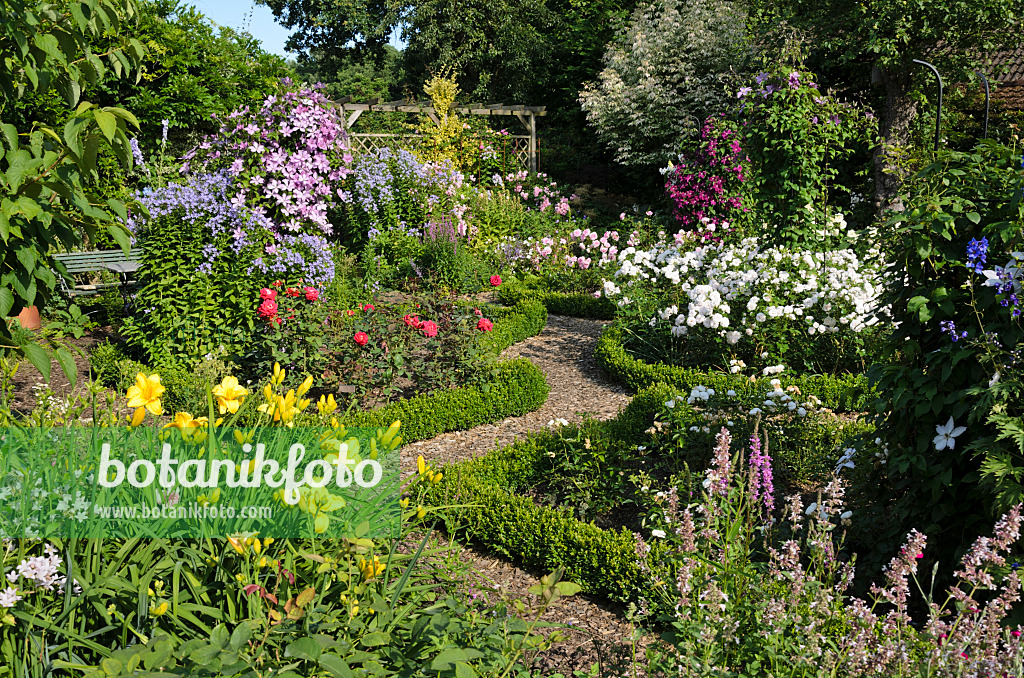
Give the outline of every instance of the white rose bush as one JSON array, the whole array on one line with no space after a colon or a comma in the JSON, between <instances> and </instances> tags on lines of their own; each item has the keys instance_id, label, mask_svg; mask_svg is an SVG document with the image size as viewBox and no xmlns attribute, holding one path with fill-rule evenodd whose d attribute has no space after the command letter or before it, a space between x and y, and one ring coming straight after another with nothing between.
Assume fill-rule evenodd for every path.
<instances>
[{"instance_id":1,"label":"white rose bush","mask_svg":"<svg viewBox=\"0 0 1024 678\"><path fill-rule=\"evenodd\" d=\"M644 360L736 372L739 363L757 370L780 363L804 371L825 374L862 371L881 329L878 323L878 299L882 283L877 250L859 254L852 247L821 252L765 246L758 238L750 237L731 243L726 240L695 246L663 241L648 249L626 248L618 254L618 268L604 284L603 293L618 305L626 347Z\"/></svg>"}]
</instances>

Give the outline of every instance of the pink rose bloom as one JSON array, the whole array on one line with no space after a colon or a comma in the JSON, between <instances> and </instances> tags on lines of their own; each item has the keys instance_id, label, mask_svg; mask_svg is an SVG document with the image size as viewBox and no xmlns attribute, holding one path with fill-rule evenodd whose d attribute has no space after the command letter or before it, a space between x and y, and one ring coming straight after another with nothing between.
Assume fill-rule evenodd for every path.
<instances>
[{"instance_id":1,"label":"pink rose bloom","mask_svg":"<svg viewBox=\"0 0 1024 678\"><path fill-rule=\"evenodd\" d=\"M275 300L277 295L277 291L268 288L264 288L260 290L260 298L263 300Z\"/></svg>"},{"instance_id":2,"label":"pink rose bloom","mask_svg":"<svg viewBox=\"0 0 1024 678\"><path fill-rule=\"evenodd\" d=\"M360 346L365 346L369 340L369 336L364 332L359 332L355 333L354 337L354 341Z\"/></svg>"},{"instance_id":3,"label":"pink rose bloom","mask_svg":"<svg viewBox=\"0 0 1024 678\"><path fill-rule=\"evenodd\" d=\"M480 318L476 326L477 330L485 332L493 330L493 322L488 319L484 318Z\"/></svg>"},{"instance_id":4,"label":"pink rose bloom","mask_svg":"<svg viewBox=\"0 0 1024 678\"><path fill-rule=\"evenodd\" d=\"M499 275L492 275L490 278L490 285L496 287L502 285L502 280Z\"/></svg>"},{"instance_id":5,"label":"pink rose bloom","mask_svg":"<svg viewBox=\"0 0 1024 678\"><path fill-rule=\"evenodd\" d=\"M318 300L319 296L318 290L312 287L307 286L303 288L304 295L307 301L314 302Z\"/></svg>"},{"instance_id":6,"label":"pink rose bloom","mask_svg":"<svg viewBox=\"0 0 1024 678\"><path fill-rule=\"evenodd\" d=\"M276 315L278 310L278 303L272 299L265 299L258 308L258 314L264 318L270 318Z\"/></svg>"},{"instance_id":7,"label":"pink rose bloom","mask_svg":"<svg viewBox=\"0 0 1024 678\"><path fill-rule=\"evenodd\" d=\"M421 324L420 328L425 337L431 338L435 337L438 332L438 327L434 321L426 321Z\"/></svg>"},{"instance_id":8,"label":"pink rose bloom","mask_svg":"<svg viewBox=\"0 0 1024 678\"><path fill-rule=\"evenodd\" d=\"M474 309L474 313L478 316L482 316L482 311L479 310L481 309L475 308Z\"/></svg>"},{"instance_id":9,"label":"pink rose bloom","mask_svg":"<svg viewBox=\"0 0 1024 678\"><path fill-rule=\"evenodd\" d=\"M370 311L375 310L375 307L371 304L365 304L362 308L362 310L366 311Z\"/></svg>"},{"instance_id":10,"label":"pink rose bloom","mask_svg":"<svg viewBox=\"0 0 1024 678\"><path fill-rule=\"evenodd\" d=\"M417 316L408 314L404 316L403 320L406 325L414 328L419 329L422 323Z\"/></svg>"}]
</instances>

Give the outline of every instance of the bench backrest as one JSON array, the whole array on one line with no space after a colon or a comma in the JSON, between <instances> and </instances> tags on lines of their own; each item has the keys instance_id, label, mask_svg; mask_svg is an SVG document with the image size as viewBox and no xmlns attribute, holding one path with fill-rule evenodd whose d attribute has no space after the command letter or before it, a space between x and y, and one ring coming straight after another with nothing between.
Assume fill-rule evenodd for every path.
<instances>
[{"instance_id":1,"label":"bench backrest","mask_svg":"<svg viewBox=\"0 0 1024 678\"><path fill-rule=\"evenodd\" d=\"M128 257L125 257L123 250L119 249L83 252L63 253L54 255L54 259L61 261L71 274L93 272L103 270L105 264L129 261L141 261L142 249L137 247L130 250Z\"/></svg>"}]
</instances>

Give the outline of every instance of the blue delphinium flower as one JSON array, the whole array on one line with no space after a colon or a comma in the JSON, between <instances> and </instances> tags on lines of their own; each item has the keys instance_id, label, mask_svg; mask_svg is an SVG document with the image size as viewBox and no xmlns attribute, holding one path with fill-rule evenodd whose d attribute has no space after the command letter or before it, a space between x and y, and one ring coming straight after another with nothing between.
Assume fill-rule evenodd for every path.
<instances>
[{"instance_id":1,"label":"blue delphinium flower","mask_svg":"<svg viewBox=\"0 0 1024 678\"><path fill-rule=\"evenodd\" d=\"M980 241L976 239L972 239L968 245L967 251L968 263L968 268L979 274L983 271L985 263L987 259L987 253L989 245L987 238L982 238Z\"/></svg>"}]
</instances>

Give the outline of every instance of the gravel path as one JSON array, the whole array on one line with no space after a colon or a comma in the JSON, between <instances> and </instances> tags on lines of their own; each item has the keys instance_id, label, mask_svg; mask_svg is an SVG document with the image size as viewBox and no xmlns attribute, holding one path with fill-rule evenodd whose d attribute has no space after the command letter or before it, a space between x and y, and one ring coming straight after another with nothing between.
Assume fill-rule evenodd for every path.
<instances>
[{"instance_id":1,"label":"gravel path","mask_svg":"<svg viewBox=\"0 0 1024 678\"><path fill-rule=\"evenodd\" d=\"M538 410L521 417L510 418L464 431L445 434L429 440L407 444L402 451L402 467L408 472L414 469L417 456L421 455L436 468L450 463L480 456L497 447L503 447L529 432L545 429L550 421L560 418L572 422L581 420L585 412L599 419L613 419L631 399L624 387L609 380L599 368L594 357L594 347L606 322L551 315L542 333L509 348L501 356L506 359L522 356L527 358L543 371L551 390L546 403Z\"/></svg>"}]
</instances>

